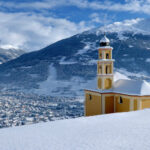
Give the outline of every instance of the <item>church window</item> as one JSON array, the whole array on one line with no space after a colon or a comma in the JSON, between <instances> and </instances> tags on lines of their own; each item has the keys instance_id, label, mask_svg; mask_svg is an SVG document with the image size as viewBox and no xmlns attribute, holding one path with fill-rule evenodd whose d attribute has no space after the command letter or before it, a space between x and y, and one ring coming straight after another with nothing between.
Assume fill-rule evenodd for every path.
<instances>
[{"instance_id":1,"label":"church window","mask_svg":"<svg viewBox=\"0 0 150 150\"><path fill-rule=\"evenodd\" d=\"M100 53L100 59L102 59L102 53Z\"/></svg>"},{"instance_id":2,"label":"church window","mask_svg":"<svg viewBox=\"0 0 150 150\"><path fill-rule=\"evenodd\" d=\"M123 100L121 96L120 95L119 103L122 104L123 102Z\"/></svg>"},{"instance_id":3,"label":"church window","mask_svg":"<svg viewBox=\"0 0 150 150\"><path fill-rule=\"evenodd\" d=\"M92 96L93 95L89 94L89 100L92 100Z\"/></svg>"},{"instance_id":4,"label":"church window","mask_svg":"<svg viewBox=\"0 0 150 150\"><path fill-rule=\"evenodd\" d=\"M108 74L108 66L106 66L106 74Z\"/></svg>"},{"instance_id":5,"label":"church window","mask_svg":"<svg viewBox=\"0 0 150 150\"><path fill-rule=\"evenodd\" d=\"M106 59L109 59L109 53L106 53Z\"/></svg>"},{"instance_id":6,"label":"church window","mask_svg":"<svg viewBox=\"0 0 150 150\"><path fill-rule=\"evenodd\" d=\"M100 70L101 75L102 73L102 66L100 66L99 68Z\"/></svg>"}]
</instances>

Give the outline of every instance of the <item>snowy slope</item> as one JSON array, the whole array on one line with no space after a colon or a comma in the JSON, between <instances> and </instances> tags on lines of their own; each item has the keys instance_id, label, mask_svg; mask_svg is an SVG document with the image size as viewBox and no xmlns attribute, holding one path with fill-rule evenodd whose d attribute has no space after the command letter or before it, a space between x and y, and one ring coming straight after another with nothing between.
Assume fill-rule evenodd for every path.
<instances>
[{"instance_id":1,"label":"snowy slope","mask_svg":"<svg viewBox=\"0 0 150 150\"><path fill-rule=\"evenodd\" d=\"M51 92L51 95L64 96L65 96L69 97L74 95L75 96L82 96L84 95L84 91L82 91L88 87L90 87L90 89L94 89L97 88L97 79L96 75L95 78L88 80L87 80L82 77L73 77L69 80L67 81L61 80L57 80L57 76L56 69L51 65L49 70L52 71L48 74L50 74L47 80L43 82L39 83L39 88L32 91L35 93L37 93L41 95L49 95ZM114 75L114 81L121 79L130 79L127 76L118 72L115 72ZM65 88L68 90L60 90L59 92L59 89L63 89Z\"/></svg>"},{"instance_id":2,"label":"snowy slope","mask_svg":"<svg viewBox=\"0 0 150 150\"><path fill-rule=\"evenodd\" d=\"M42 123L33 125L29 125L20 127L16 127L3 129L0 130L0 149L3 150L63 150L150 150L150 133L149 135L150 127L150 108L145 110L125 113L120 113L105 115L90 117L83 117L76 119L71 119L65 120L46 123Z\"/></svg>"}]
</instances>

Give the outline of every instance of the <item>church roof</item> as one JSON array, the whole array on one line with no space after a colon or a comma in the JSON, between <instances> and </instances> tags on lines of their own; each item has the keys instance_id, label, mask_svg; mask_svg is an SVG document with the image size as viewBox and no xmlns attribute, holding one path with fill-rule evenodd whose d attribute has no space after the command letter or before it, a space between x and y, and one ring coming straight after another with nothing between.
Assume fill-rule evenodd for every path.
<instances>
[{"instance_id":1,"label":"church roof","mask_svg":"<svg viewBox=\"0 0 150 150\"><path fill-rule=\"evenodd\" d=\"M100 43L109 43L110 42L108 38L107 38L105 34L104 36L100 41Z\"/></svg>"},{"instance_id":2,"label":"church roof","mask_svg":"<svg viewBox=\"0 0 150 150\"><path fill-rule=\"evenodd\" d=\"M138 95L142 96L146 95L150 95L150 84L148 82L141 80L142 81L138 80L134 80L120 79L121 80L117 80L114 84L114 86L110 90L117 93L121 93L131 95Z\"/></svg>"},{"instance_id":3,"label":"church roof","mask_svg":"<svg viewBox=\"0 0 150 150\"><path fill-rule=\"evenodd\" d=\"M112 88L107 90L101 90L99 89L95 90L90 90L92 91L96 91L102 93L117 93L129 95L142 96L150 96L150 84L148 82L140 80L136 80L122 79L118 79L120 80L115 81Z\"/></svg>"}]
</instances>

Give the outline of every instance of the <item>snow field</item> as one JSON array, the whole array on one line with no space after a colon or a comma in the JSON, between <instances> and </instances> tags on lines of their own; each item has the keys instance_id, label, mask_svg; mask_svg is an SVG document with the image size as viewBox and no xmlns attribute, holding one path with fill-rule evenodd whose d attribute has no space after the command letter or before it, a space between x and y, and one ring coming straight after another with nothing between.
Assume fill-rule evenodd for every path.
<instances>
[{"instance_id":1,"label":"snow field","mask_svg":"<svg viewBox=\"0 0 150 150\"><path fill-rule=\"evenodd\" d=\"M16 127L3 129L0 130L0 149L3 150L63 150L111 150L135 150L133 149L140 150L150 150L150 133L149 135L150 129L150 109L140 111L123 113L118 113L106 115L102 115L91 117L83 117L75 119L71 119L58 121L46 123L41 123L33 125L29 125L20 127Z\"/></svg>"}]
</instances>

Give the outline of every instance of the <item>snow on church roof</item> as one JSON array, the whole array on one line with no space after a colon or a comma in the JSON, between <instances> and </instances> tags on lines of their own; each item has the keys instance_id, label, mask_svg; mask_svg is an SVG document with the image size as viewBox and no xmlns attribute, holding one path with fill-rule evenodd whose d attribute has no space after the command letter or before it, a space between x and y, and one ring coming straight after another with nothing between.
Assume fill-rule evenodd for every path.
<instances>
[{"instance_id":1,"label":"snow on church roof","mask_svg":"<svg viewBox=\"0 0 150 150\"><path fill-rule=\"evenodd\" d=\"M114 84L113 88L109 90L113 92L126 94L131 95L138 95L142 96L146 95L150 95L150 84L148 82L144 81L135 80L119 79L121 80L117 80Z\"/></svg>"},{"instance_id":2,"label":"snow on church roof","mask_svg":"<svg viewBox=\"0 0 150 150\"><path fill-rule=\"evenodd\" d=\"M100 41L100 43L109 43L110 42L108 38L107 38L105 34L104 36Z\"/></svg>"},{"instance_id":3,"label":"snow on church roof","mask_svg":"<svg viewBox=\"0 0 150 150\"><path fill-rule=\"evenodd\" d=\"M102 93L117 93L129 95L146 96L150 96L150 84L148 82L144 81L140 80L142 81L137 80L121 79L118 80L113 83L113 87L111 89L105 90L101 90L99 89L95 90L89 89L90 91L94 91Z\"/></svg>"}]
</instances>

